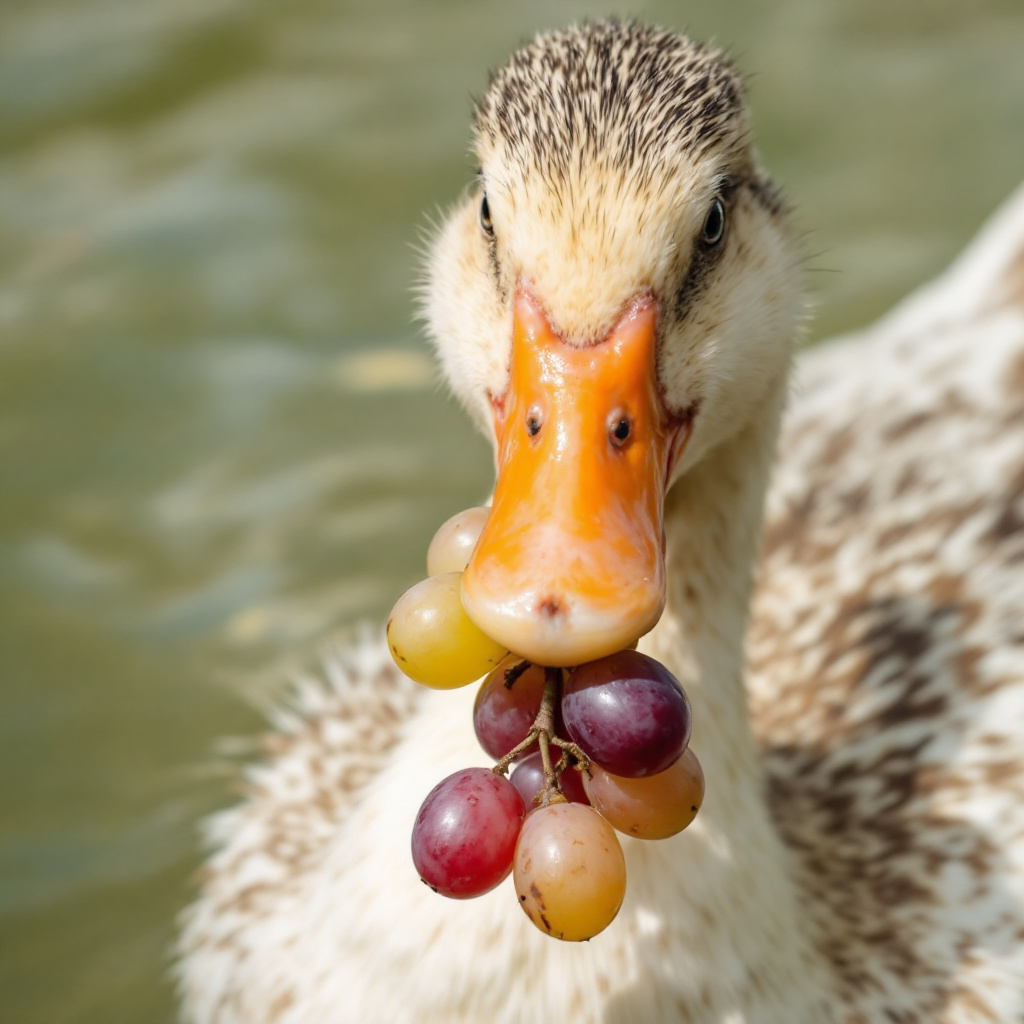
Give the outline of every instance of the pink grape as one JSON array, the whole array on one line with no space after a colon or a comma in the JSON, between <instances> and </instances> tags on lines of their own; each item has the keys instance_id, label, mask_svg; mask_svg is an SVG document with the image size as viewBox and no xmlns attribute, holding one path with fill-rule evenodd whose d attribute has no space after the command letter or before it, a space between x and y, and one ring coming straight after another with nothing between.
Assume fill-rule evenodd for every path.
<instances>
[{"instance_id":1,"label":"pink grape","mask_svg":"<svg viewBox=\"0 0 1024 1024\"><path fill-rule=\"evenodd\" d=\"M485 768L467 768L448 776L430 792L419 810L412 833L412 857L421 879L438 893L455 898L469 898L481 895L498 885L511 871L516 844L526 810L522 797L508 780Z\"/></svg>"},{"instance_id":2,"label":"pink grape","mask_svg":"<svg viewBox=\"0 0 1024 1024\"><path fill-rule=\"evenodd\" d=\"M657 774L665 770L679 758L688 745L691 727L690 707L682 688L673 675L656 660L634 651L625 650L604 658L583 664L573 671L565 684L561 708L563 720L569 735L593 761L615 775L632 778Z\"/></svg>"},{"instance_id":3,"label":"pink grape","mask_svg":"<svg viewBox=\"0 0 1024 1024\"><path fill-rule=\"evenodd\" d=\"M529 813L523 826L515 853L514 884L521 907L537 927L548 934L567 941L582 941L591 938L610 924L622 904L626 885L625 859L613 827L589 806L558 801L536 809Z\"/></svg>"},{"instance_id":4,"label":"pink grape","mask_svg":"<svg viewBox=\"0 0 1024 1024\"><path fill-rule=\"evenodd\" d=\"M510 780L522 797L528 811L535 806L534 799L543 791L545 784L541 754L539 750L527 756L515 766L510 776ZM590 803L585 790L581 772L573 767L567 767L558 777L563 794L571 802L585 804ZM552 746L550 750L553 763L557 763L560 756L558 748Z\"/></svg>"},{"instance_id":5,"label":"pink grape","mask_svg":"<svg viewBox=\"0 0 1024 1024\"><path fill-rule=\"evenodd\" d=\"M592 766L592 777L585 782L587 794L596 810L619 831L638 838L655 840L667 838L685 829L694 819L703 802L705 783L702 768L692 749L688 747L676 762L665 771L656 775L637 778L623 778L612 775L596 765Z\"/></svg>"}]
</instances>

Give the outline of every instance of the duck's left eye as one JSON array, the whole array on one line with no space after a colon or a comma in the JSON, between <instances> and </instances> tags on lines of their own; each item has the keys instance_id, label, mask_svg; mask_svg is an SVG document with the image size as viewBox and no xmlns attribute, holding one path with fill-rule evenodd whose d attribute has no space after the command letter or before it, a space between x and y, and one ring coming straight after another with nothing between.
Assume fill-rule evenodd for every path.
<instances>
[{"instance_id":1,"label":"duck's left eye","mask_svg":"<svg viewBox=\"0 0 1024 1024\"><path fill-rule=\"evenodd\" d=\"M716 245L723 239L725 228L725 212L724 205L721 199L715 199L706 217L701 236L701 243L708 248Z\"/></svg>"},{"instance_id":2,"label":"duck's left eye","mask_svg":"<svg viewBox=\"0 0 1024 1024\"><path fill-rule=\"evenodd\" d=\"M482 230L489 236L493 236L494 230L488 200L486 194L483 195L479 213L479 223Z\"/></svg>"}]
</instances>

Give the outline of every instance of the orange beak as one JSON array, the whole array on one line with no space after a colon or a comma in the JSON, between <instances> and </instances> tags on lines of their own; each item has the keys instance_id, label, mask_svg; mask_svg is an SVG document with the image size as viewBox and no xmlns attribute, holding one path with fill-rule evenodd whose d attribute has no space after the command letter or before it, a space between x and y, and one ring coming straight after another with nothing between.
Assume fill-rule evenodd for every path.
<instances>
[{"instance_id":1,"label":"orange beak","mask_svg":"<svg viewBox=\"0 0 1024 1024\"><path fill-rule=\"evenodd\" d=\"M495 404L495 430L498 443L498 476L491 512L462 580L462 599L469 617L487 634L527 660L541 665L570 666L615 652L650 630L661 615L665 599L663 504L670 467L688 437L688 424L669 423L660 400L656 370L656 304L648 295L637 298L606 338L594 345L573 348L555 334L539 304L521 287L515 301L510 383L506 396Z\"/></svg>"}]
</instances>

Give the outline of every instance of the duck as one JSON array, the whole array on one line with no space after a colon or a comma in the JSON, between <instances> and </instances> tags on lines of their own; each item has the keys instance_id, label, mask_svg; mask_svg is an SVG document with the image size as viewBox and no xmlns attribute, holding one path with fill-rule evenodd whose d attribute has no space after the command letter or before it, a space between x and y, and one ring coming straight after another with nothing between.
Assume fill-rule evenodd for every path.
<instances>
[{"instance_id":1,"label":"duck","mask_svg":"<svg viewBox=\"0 0 1024 1024\"><path fill-rule=\"evenodd\" d=\"M597 21L536 36L494 74L474 113L476 176L429 243L423 301L427 329L452 392L495 447L498 475L487 543L510 563L471 561L463 597L494 633L560 664L631 635L682 682L693 709L693 743L708 782L704 806L689 829L664 841L623 838L628 889L615 922L587 943L558 942L533 928L506 882L476 900L444 901L419 881L409 855L409 831L425 792L449 773L486 762L470 727L475 687L432 692L398 672L379 630L341 649L274 714L261 759L247 768L244 799L205 824L210 853L180 930L176 971L184 1018L194 1024L575 1022L741 1024L1012 1021L1024 1017L1024 233L1022 188L947 272L864 332L799 352L805 318L801 247L790 207L759 162L751 137L743 80L721 52L676 33L631 22ZM612 435L626 421L628 447Z\"/></svg>"}]
</instances>

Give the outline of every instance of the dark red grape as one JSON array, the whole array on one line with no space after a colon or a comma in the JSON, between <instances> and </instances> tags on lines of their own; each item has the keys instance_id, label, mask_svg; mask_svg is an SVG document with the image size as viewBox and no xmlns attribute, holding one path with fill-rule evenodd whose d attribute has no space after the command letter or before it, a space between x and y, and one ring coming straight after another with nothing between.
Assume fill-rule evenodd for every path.
<instances>
[{"instance_id":1,"label":"dark red grape","mask_svg":"<svg viewBox=\"0 0 1024 1024\"><path fill-rule=\"evenodd\" d=\"M615 775L631 778L657 774L665 770L679 758L688 744L691 726L690 707L681 686L672 674L655 660L637 652L626 650L582 665L571 673L565 685L561 707L562 717L569 735L591 759Z\"/></svg>"},{"instance_id":2,"label":"dark red grape","mask_svg":"<svg viewBox=\"0 0 1024 1024\"><path fill-rule=\"evenodd\" d=\"M535 806L534 798L543 791L545 784L541 754L539 750L518 763L510 775L510 781L520 793L528 810ZM568 767L558 776L563 794L571 802L587 804L589 801L584 788L581 773L573 767ZM560 754L558 748L550 747L552 762L556 764Z\"/></svg>"},{"instance_id":3,"label":"dark red grape","mask_svg":"<svg viewBox=\"0 0 1024 1024\"><path fill-rule=\"evenodd\" d=\"M516 679L511 688L505 686L505 672L523 660L513 655L503 660L483 681L475 701L473 719L476 734L483 749L493 758L500 759L526 737L540 709L544 685L544 668L532 665ZM535 744L528 749L532 751L538 749Z\"/></svg>"},{"instance_id":4,"label":"dark red grape","mask_svg":"<svg viewBox=\"0 0 1024 1024\"><path fill-rule=\"evenodd\" d=\"M510 872L517 840L526 811L522 797L508 780L485 768L469 768L454 773L435 786L420 808L412 833L413 860L420 877L437 892L453 898L468 898L481 895L498 885Z\"/></svg>"}]
</instances>

